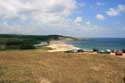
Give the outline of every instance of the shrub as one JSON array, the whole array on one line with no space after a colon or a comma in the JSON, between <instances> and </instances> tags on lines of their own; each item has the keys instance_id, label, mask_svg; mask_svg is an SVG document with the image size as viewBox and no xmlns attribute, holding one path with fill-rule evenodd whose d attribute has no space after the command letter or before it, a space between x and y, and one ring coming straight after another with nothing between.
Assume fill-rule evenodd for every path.
<instances>
[{"instance_id":1,"label":"shrub","mask_svg":"<svg viewBox=\"0 0 125 83\"><path fill-rule=\"evenodd\" d=\"M95 48L94 47L93 52L98 52L99 50Z\"/></svg>"},{"instance_id":2,"label":"shrub","mask_svg":"<svg viewBox=\"0 0 125 83\"><path fill-rule=\"evenodd\" d=\"M123 53L125 53L125 49L122 49Z\"/></svg>"},{"instance_id":3,"label":"shrub","mask_svg":"<svg viewBox=\"0 0 125 83\"><path fill-rule=\"evenodd\" d=\"M35 49L35 47L31 44L22 44L21 46L20 44L20 49Z\"/></svg>"}]
</instances>

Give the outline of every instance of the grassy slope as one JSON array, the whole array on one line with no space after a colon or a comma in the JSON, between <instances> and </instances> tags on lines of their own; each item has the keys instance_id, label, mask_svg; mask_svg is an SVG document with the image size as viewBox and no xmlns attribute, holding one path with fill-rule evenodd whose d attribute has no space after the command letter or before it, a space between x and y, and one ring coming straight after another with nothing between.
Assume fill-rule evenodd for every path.
<instances>
[{"instance_id":1,"label":"grassy slope","mask_svg":"<svg viewBox=\"0 0 125 83\"><path fill-rule=\"evenodd\" d=\"M97 55L76 54L72 54L56 53L49 53L43 52L36 50L32 51L28 50L30 51L6 51L0 52L0 83L44 83L41 81L45 81L45 83L124 83L123 80L123 79L125 75L125 59L117 58L117 57Z\"/></svg>"}]
</instances>

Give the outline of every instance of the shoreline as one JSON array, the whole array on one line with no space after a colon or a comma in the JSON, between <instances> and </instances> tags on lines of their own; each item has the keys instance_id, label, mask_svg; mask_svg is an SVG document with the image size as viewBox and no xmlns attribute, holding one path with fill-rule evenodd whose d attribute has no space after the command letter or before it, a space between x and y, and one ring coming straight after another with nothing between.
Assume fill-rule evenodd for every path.
<instances>
[{"instance_id":1,"label":"shoreline","mask_svg":"<svg viewBox=\"0 0 125 83\"><path fill-rule=\"evenodd\" d=\"M73 46L75 45L67 44L63 41L51 41L49 45L47 47L51 48L53 50L48 50L48 52L63 52L69 50L76 49L80 49L80 48Z\"/></svg>"},{"instance_id":2,"label":"shoreline","mask_svg":"<svg viewBox=\"0 0 125 83\"><path fill-rule=\"evenodd\" d=\"M62 52L75 49L82 49L74 46L75 45L67 44L63 41L51 41L49 45L47 47L51 48L53 50L48 50L48 52ZM122 56L116 56L115 53L112 53L108 55L113 56L114 56L122 58L125 58L125 54L124 52ZM88 51L87 53L87 51L83 53L90 54L99 54L96 52L92 52Z\"/></svg>"}]
</instances>

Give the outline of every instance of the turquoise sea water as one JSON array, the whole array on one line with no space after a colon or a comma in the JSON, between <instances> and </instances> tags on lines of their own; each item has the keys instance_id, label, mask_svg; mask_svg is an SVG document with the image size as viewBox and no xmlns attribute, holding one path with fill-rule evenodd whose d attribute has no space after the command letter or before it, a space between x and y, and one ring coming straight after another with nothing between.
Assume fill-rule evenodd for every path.
<instances>
[{"instance_id":1,"label":"turquoise sea water","mask_svg":"<svg viewBox=\"0 0 125 83\"><path fill-rule=\"evenodd\" d=\"M65 43L71 44L77 47L90 50L94 48L101 50L111 49L114 50L118 50L125 49L125 38L89 38L87 39L83 39L75 41L68 41Z\"/></svg>"}]
</instances>

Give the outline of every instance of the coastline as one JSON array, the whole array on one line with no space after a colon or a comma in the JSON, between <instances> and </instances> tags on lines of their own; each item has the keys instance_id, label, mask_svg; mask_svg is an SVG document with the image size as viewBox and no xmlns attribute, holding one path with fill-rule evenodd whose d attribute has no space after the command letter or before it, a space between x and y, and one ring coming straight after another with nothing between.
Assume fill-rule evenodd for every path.
<instances>
[{"instance_id":1,"label":"coastline","mask_svg":"<svg viewBox=\"0 0 125 83\"><path fill-rule=\"evenodd\" d=\"M51 41L49 45L47 47L51 48L52 49L47 51L50 52L62 52L74 49L82 49L74 46L75 45L67 44L63 41ZM121 58L125 58L125 54L124 52L122 56L116 56L115 53L112 53L108 55L113 56ZM83 52L86 54L99 54L95 52L85 51L87 52Z\"/></svg>"},{"instance_id":2,"label":"coastline","mask_svg":"<svg viewBox=\"0 0 125 83\"><path fill-rule=\"evenodd\" d=\"M48 52L63 52L68 50L77 49L81 49L70 44L67 44L63 41L51 41L49 45L47 47L51 48L53 50L48 50Z\"/></svg>"}]
</instances>

